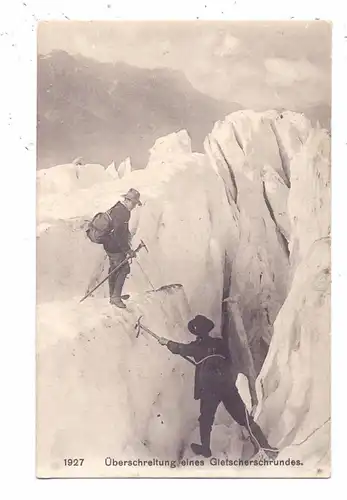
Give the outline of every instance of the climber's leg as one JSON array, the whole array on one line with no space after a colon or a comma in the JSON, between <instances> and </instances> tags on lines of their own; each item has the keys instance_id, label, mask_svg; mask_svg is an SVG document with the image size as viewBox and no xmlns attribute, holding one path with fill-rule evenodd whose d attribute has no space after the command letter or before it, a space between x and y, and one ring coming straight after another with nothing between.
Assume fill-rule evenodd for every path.
<instances>
[{"instance_id":1,"label":"climber's leg","mask_svg":"<svg viewBox=\"0 0 347 500\"><path fill-rule=\"evenodd\" d=\"M202 455L207 458L211 456L210 442L212 427L214 420L216 411L219 404L221 400L216 394L210 392L205 394L203 392L200 402L200 412L199 421L200 431L201 445L192 442L191 448L195 454Z\"/></svg>"}]
</instances>

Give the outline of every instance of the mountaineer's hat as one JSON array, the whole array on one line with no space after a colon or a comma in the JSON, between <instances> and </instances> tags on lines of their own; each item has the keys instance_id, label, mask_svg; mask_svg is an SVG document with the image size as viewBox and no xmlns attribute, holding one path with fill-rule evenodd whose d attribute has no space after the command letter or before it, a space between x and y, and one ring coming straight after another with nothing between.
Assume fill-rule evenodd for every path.
<instances>
[{"instance_id":1,"label":"mountaineer's hat","mask_svg":"<svg viewBox=\"0 0 347 500\"><path fill-rule=\"evenodd\" d=\"M141 206L142 204L140 200L140 194L136 189L132 188L130 188L127 193L122 195L125 199L127 199L136 203L136 204Z\"/></svg>"},{"instance_id":2,"label":"mountaineer's hat","mask_svg":"<svg viewBox=\"0 0 347 500\"><path fill-rule=\"evenodd\" d=\"M214 327L215 326L212 320L203 315L197 315L197 316L188 322L188 328L191 333L197 336L201 336L208 335L208 334Z\"/></svg>"}]
</instances>

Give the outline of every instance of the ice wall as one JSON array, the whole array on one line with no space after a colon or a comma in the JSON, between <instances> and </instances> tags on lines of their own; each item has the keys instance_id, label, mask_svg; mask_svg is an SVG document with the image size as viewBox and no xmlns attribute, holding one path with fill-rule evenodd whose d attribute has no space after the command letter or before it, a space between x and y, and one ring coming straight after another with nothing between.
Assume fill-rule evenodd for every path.
<instances>
[{"instance_id":1,"label":"ice wall","mask_svg":"<svg viewBox=\"0 0 347 500\"><path fill-rule=\"evenodd\" d=\"M223 179L233 221L238 229L238 240L232 256L230 288L230 296L240 295L239 305L257 373L261 368L272 336L274 321L288 293L295 268L315 240L329 233L330 213L326 208L330 201L329 180L329 150L330 138L325 130L313 128L308 120L296 113L239 111L228 116L224 120L216 123L212 132L205 140L205 150L214 169ZM300 228L297 224L300 217Z\"/></svg>"},{"instance_id":2,"label":"ice wall","mask_svg":"<svg viewBox=\"0 0 347 500\"><path fill-rule=\"evenodd\" d=\"M331 197L330 138L324 130L310 128L290 164L290 174L291 186L288 201L288 212L291 228L289 244L291 267L290 287L288 296L276 319L270 349L258 379L258 386L261 402L258 413L260 423L266 427L271 443L283 449L281 457L299 457L315 476L327 476L330 472L330 303L331 252L330 245Z\"/></svg>"},{"instance_id":3,"label":"ice wall","mask_svg":"<svg viewBox=\"0 0 347 500\"><path fill-rule=\"evenodd\" d=\"M274 333L269 352L257 381L261 402L259 409L259 422L266 432L272 445L279 447L282 451L279 458L298 458L316 475L329 474L330 446L330 270L330 238L323 238L314 242L305 258L298 266L289 295L279 313L274 326Z\"/></svg>"},{"instance_id":4,"label":"ice wall","mask_svg":"<svg viewBox=\"0 0 347 500\"><path fill-rule=\"evenodd\" d=\"M278 458L300 458L305 464L305 474L329 475L330 364L330 198L330 138L326 130L312 127L308 120L296 113L257 113L241 111L230 115L222 122L218 122L205 142L206 152L213 166L223 179L230 207L239 229L239 239L232 262L230 296L236 298L242 314L243 324L237 328L235 324L235 310L226 325L238 360L253 358L256 372L262 367L257 384L260 403L257 414L271 444L283 450ZM270 349L262 366L266 350L260 350L264 340ZM248 353L242 338L245 330L250 348ZM250 363L246 362L246 373L251 374Z\"/></svg>"},{"instance_id":5,"label":"ice wall","mask_svg":"<svg viewBox=\"0 0 347 500\"><path fill-rule=\"evenodd\" d=\"M70 474L64 465L64 458L80 456L85 458L85 464L79 473L92 476L108 474L103 460L109 456L125 459L143 458L178 459L187 444L186 439L196 425L196 409L192 403L194 368L179 356L175 356L144 332L136 337L135 323L141 313L144 324L160 334L178 341L185 341L185 327L190 315L188 304L182 286L173 287L135 296L128 302L128 310L121 315L103 299L97 299L79 304L70 300L38 305L37 395L37 416L38 428L37 453L38 475L46 477ZM115 472L110 468L109 475L121 475L121 471Z\"/></svg>"},{"instance_id":6,"label":"ice wall","mask_svg":"<svg viewBox=\"0 0 347 500\"><path fill-rule=\"evenodd\" d=\"M292 267L293 271L307 255L315 241L330 235L331 227L331 180L330 157L330 138L325 130L311 129L303 146L294 157L291 163L291 187L288 202L288 213L291 225L290 250Z\"/></svg>"}]
</instances>

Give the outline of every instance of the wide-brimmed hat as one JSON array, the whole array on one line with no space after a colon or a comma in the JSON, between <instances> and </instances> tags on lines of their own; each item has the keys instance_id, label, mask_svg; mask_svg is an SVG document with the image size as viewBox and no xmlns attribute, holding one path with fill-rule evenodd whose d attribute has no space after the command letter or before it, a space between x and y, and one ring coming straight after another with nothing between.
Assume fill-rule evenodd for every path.
<instances>
[{"instance_id":1,"label":"wide-brimmed hat","mask_svg":"<svg viewBox=\"0 0 347 500\"><path fill-rule=\"evenodd\" d=\"M132 188L130 188L127 193L122 195L124 198L134 202L138 205L141 206L142 204L140 200L140 194L136 189Z\"/></svg>"},{"instance_id":2,"label":"wide-brimmed hat","mask_svg":"<svg viewBox=\"0 0 347 500\"><path fill-rule=\"evenodd\" d=\"M197 316L188 322L188 328L191 333L197 336L201 336L208 335L208 333L215 327L214 322L205 316L203 315L197 315Z\"/></svg>"}]
</instances>

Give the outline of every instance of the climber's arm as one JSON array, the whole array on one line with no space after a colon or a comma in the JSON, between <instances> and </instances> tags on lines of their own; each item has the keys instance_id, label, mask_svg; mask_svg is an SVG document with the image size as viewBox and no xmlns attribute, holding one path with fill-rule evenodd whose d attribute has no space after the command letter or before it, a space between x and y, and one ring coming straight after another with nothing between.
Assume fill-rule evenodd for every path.
<instances>
[{"instance_id":1,"label":"climber's arm","mask_svg":"<svg viewBox=\"0 0 347 500\"><path fill-rule=\"evenodd\" d=\"M195 353L196 355L196 346L195 342L192 342L188 344L180 343L172 341L169 340L163 337L162 337L158 340L161 345L166 345L167 348L174 354L178 354L184 356L194 356Z\"/></svg>"},{"instance_id":2,"label":"climber's arm","mask_svg":"<svg viewBox=\"0 0 347 500\"><path fill-rule=\"evenodd\" d=\"M173 354L177 354L185 356L194 356L196 353L196 346L194 342L192 342L188 344L180 343L172 341L168 341L167 346L167 347Z\"/></svg>"}]
</instances>

